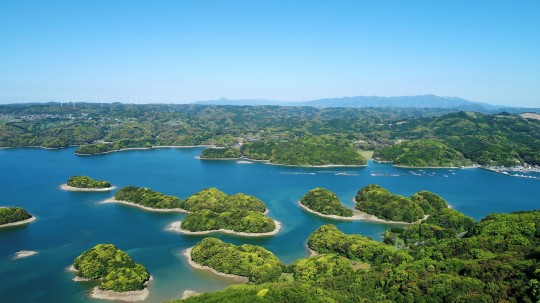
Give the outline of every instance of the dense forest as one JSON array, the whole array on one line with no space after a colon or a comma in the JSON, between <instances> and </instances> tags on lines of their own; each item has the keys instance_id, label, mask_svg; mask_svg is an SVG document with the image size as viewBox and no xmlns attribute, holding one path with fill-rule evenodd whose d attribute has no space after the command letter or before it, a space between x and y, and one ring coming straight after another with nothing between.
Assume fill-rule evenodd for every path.
<instances>
[{"instance_id":1,"label":"dense forest","mask_svg":"<svg viewBox=\"0 0 540 303\"><path fill-rule=\"evenodd\" d=\"M422 241L410 242L406 249L393 244L381 243L359 235L346 235L331 224L322 226L309 236L307 245L319 255L299 260L285 269L277 282L259 283L231 286L223 291L202 294L182 301L188 303L233 302L237 303L272 302L294 303L307 302L501 302L538 302L540 298L539 248L540 244L540 211L530 211L507 214L493 214L475 223L455 211L442 209L439 218L403 228L400 234L412 234L428 225L445 229L454 229L454 233L441 237L435 234L423 234ZM461 230L467 231L456 235Z\"/></svg>"},{"instance_id":2,"label":"dense forest","mask_svg":"<svg viewBox=\"0 0 540 303\"><path fill-rule=\"evenodd\" d=\"M26 220L32 218L32 217L27 211L22 208L18 207L0 207L0 225L18 222Z\"/></svg>"},{"instance_id":3,"label":"dense forest","mask_svg":"<svg viewBox=\"0 0 540 303\"><path fill-rule=\"evenodd\" d=\"M239 148L232 147L226 148L208 148L202 151L200 157L203 159L226 159L243 157L255 160L264 160L274 164L289 165L315 166L330 165L353 165L358 166L366 164L366 159L355 150L353 143L327 136L311 136L284 141L273 141L265 140L245 143Z\"/></svg>"},{"instance_id":4,"label":"dense forest","mask_svg":"<svg viewBox=\"0 0 540 303\"><path fill-rule=\"evenodd\" d=\"M284 267L285 267L273 253L259 246L250 245L246 244L238 246L224 242L216 238L209 237L204 239L193 247L191 254L192 260L196 263L213 268L219 272L248 277L251 282L258 283L276 281L280 276Z\"/></svg>"},{"instance_id":5,"label":"dense forest","mask_svg":"<svg viewBox=\"0 0 540 303\"><path fill-rule=\"evenodd\" d=\"M309 191L301 198L300 203L310 209L316 212L326 215L335 215L345 217L350 217L353 215L353 211L343 206L340 201L336 194L324 188L316 188Z\"/></svg>"},{"instance_id":6,"label":"dense forest","mask_svg":"<svg viewBox=\"0 0 540 303\"><path fill-rule=\"evenodd\" d=\"M131 186L126 187L122 188L116 192L114 198L119 201L124 201L133 203L152 208L161 209L168 209L179 208L180 202L179 198L154 191L148 188L143 188Z\"/></svg>"},{"instance_id":7,"label":"dense forest","mask_svg":"<svg viewBox=\"0 0 540 303\"><path fill-rule=\"evenodd\" d=\"M215 158L229 157L241 155L254 159L268 160L274 163L298 165L353 164L363 163L363 159L355 154L356 150L374 150L393 145L401 140L433 139L460 153L468 160L483 165L493 165L540 164L540 120L504 113L491 115L469 112L452 112L448 109L380 108L332 108L320 109L307 107L250 106L160 105L78 104L74 107L53 103L41 104L17 104L0 106L0 147L38 146L50 148L57 148L78 145L77 154L95 154L127 148L145 148L162 145L212 145L229 148L223 151L208 151L203 153L202 157Z\"/></svg>"},{"instance_id":8,"label":"dense forest","mask_svg":"<svg viewBox=\"0 0 540 303\"><path fill-rule=\"evenodd\" d=\"M254 233L264 233L273 231L276 227L273 220L265 216L266 208L265 204L258 198L240 193L229 195L215 188L208 188L192 195L181 202L180 207L191 212L183 220L181 224L182 229L194 232L199 231L207 231L223 229L230 230L237 232Z\"/></svg>"},{"instance_id":9,"label":"dense forest","mask_svg":"<svg viewBox=\"0 0 540 303\"><path fill-rule=\"evenodd\" d=\"M73 176L68 179L67 184L69 186L79 188L107 188L111 187L111 185L108 181L95 180L87 176Z\"/></svg>"},{"instance_id":10,"label":"dense forest","mask_svg":"<svg viewBox=\"0 0 540 303\"><path fill-rule=\"evenodd\" d=\"M414 222L424 218L425 213L419 203L403 196L393 194L387 190L375 184L370 184L359 190L355 198L356 203L355 208L359 210L385 220L393 221Z\"/></svg>"},{"instance_id":11,"label":"dense forest","mask_svg":"<svg viewBox=\"0 0 540 303\"><path fill-rule=\"evenodd\" d=\"M419 139L417 140L401 142L395 145L386 147L376 150L373 156L375 160L390 161L395 165L411 167L458 167L472 165L471 161L466 159L461 153L441 142L437 140L427 139Z\"/></svg>"},{"instance_id":12,"label":"dense forest","mask_svg":"<svg viewBox=\"0 0 540 303\"><path fill-rule=\"evenodd\" d=\"M95 280L99 279L101 280L99 288L103 290L109 290L121 292L141 290L145 287L145 283L149 280L150 276L146 269L140 264L134 262L129 255L111 244L99 244L94 247L84 252L74 260L73 266L76 270L79 277Z\"/></svg>"}]
</instances>

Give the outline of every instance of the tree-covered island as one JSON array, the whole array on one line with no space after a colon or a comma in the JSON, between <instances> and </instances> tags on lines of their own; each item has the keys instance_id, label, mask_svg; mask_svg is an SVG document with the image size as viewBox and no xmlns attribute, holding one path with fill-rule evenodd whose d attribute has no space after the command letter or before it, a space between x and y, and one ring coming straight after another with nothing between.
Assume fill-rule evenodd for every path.
<instances>
[{"instance_id":1,"label":"tree-covered island","mask_svg":"<svg viewBox=\"0 0 540 303\"><path fill-rule=\"evenodd\" d=\"M9 226L25 224L30 222L36 219L24 209L20 207L0 207L0 227L4 227Z\"/></svg>"},{"instance_id":2,"label":"tree-covered island","mask_svg":"<svg viewBox=\"0 0 540 303\"><path fill-rule=\"evenodd\" d=\"M374 184L370 184L359 190L354 199L356 203L355 208L360 211L384 220L410 223L425 219L427 216L435 214L448 207L447 202L439 196L433 193L426 191L422 191L415 194L410 198L403 197L392 193L378 185Z\"/></svg>"},{"instance_id":3,"label":"tree-covered island","mask_svg":"<svg viewBox=\"0 0 540 303\"><path fill-rule=\"evenodd\" d=\"M444 143L438 140L426 139L417 139L419 140L406 141L376 150L373 155L374 159L381 161L388 161L398 166L411 167L455 167L470 166L472 162L468 160L458 151L448 146Z\"/></svg>"},{"instance_id":4,"label":"tree-covered island","mask_svg":"<svg viewBox=\"0 0 540 303\"><path fill-rule=\"evenodd\" d=\"M108 181L96 180L91 178L87 176L76 175L69 178L66 184L63 184L61 187L62 189L72 191L107 191L111 190L115 188Z\"/></svg>"},{"instance_id":5,"label":"tree-covered island","mask_svg":"<svg viewBox=\"0 0 540 303\"><path fill-rule=\"evenodd\" d=\"M180 207L190 212L181 222L175 222L171 225L170 230L176 231L189 234L198 234L207 233L215 231L234 233L247 236L270 235L274 234L280 229L280 223L265 216L266 208L263 202L255 197L240 193L232 195L228 195L215 188L208 188L192 195L180 203Z\"/></svg>"},{"instance_id":6,"label":"tree-covered island","mask_svg":"<svg viewBox=\"0 0 540 303\"><path fill-rule=\"evenodd\" d=\"M74 260L73 267L78 277L83 279L76 279L79 281L86 279L91 280L100 280L100 285L93 290L91 296L97 298L115 300L129 300L130 298L134 301L143 300L147 297L148 293L146 285L150 278L149 273L143 265L134 262L128 254L111 244L99 244L94 247L84 252Z\"/></svg>"},{"instance_id":7,"label":"tree-covered island","mask_svg":"<svg viewBox=\"0 0 540 303\"><path fill-rule=\"evenodd\" d=\"M227 159L244 157L249 159L267 161L272 164L300 166L325 166L329 165L360 166L366 165L367 161L359 152L355 150L354 145L349 142L333 138L329 136L310 136L306 137L280 141L274 140L265 140L261 141L244 143L241 147L215 148L208 148L202 151L200 155L200 159Z\"/></svg>"},{"instance_id":8,"label":"tree-covered island","mask_svg":"<svg viewBox=\"0 0 540 303\"><path fill-rule=\"evenodd\" d=\"M368 303L388 302L537 302L540 298L540 277L538 251L540 244L540 211L527 211L508 214L492 214L476 223L456 211L444 208L420 224L413 224L399 230L396 243L389 239L382 243L360 235L347 235L332 225L321 226L309 236L308 247L319 254L313 257L301 259L283 269L284 274L277 281L267 282L263 280L248 284L231 286L222 291L202 294L182 301L188 303L232 302L239 303L293 303L364 302ZM215 253L203 255L209 266L231 271L242 262L248 264L249 258L235 257L224 262L218 249ZM453 233L421 232L421 238L401 238L416 234L430 224L428 231L452 229ZM213 249L221 244L219 240L209 246ZM224 255L229 256L229 250L225 249ZM228 264L235 264L229 270ZM456 233L466 228L466 232ZM404 248L403 241L408 242Z\"/></svg>"},{"instance_id":9,"label":"tree-covered island","mask_svg":"<svg viewBox=\"0 0 540 303\"><path fill-rule=\"evenodd\" d=\"M329 216L349 217L353 217L353 211L349 209L342 205L339 199L336 194L324 188L316 188L309 191L300 199L299 203L306 208L318 214Z\"/></svg>"},{"instance_id":10,"label":"tree-covered island","mask_svg":"<svg viewBox=\"0 0 540 303\"><path fill-rule=\"evenodd\" d=\"M133 186L128 186L122 188L115 193L114 198L106 201L115 202L119 202L128 204L148 210L161 211L175 211L184 212L186 211L180 208L180 201L178 197L173 196L154 191L148 188L137 187Z\"/></svg>"},{"instance_id":11,"label":"tree-covered island","mask_svg":"<svg viewBox=\"0 0 540 303\"><path fill-rule=\"evenodd\" d=\"M277 281L285 267L277 257L271 252L259 246L250 245L246 244L238 246L224 242L216 238L209 237L204 239L187 252L190 256L187 257L197 264L209 267L221 273L230 274L247 277L252 283L262 283L266 282Z\"/></svg>"}]
</instances>

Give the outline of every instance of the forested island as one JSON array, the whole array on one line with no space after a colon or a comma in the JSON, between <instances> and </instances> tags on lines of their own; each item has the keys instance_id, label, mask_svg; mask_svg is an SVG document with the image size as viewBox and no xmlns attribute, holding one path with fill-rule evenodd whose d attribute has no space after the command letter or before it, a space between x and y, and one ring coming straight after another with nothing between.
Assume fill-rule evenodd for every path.
<instances>
[{"instance_id":1,"label":"forested island","mask_svg":"<svg viewBox=\"0 0 540 303\"><path fill-rule=\"evenodd\" d=\"M447 202L439 196L433 193L426 191L419 192L408 198L398 195L393 194L380 186L375 184L370 184L359 190L354 199L356 203L355 208L358 210L385 220L399 222L405 222L412 223L424 219L428 216L436 213L448 207Z\"/></svg>"},{"instance_id":2,"label":"forested island","mask_svg":"<svg viewBox=\"0 0 540 303\"><path fill-rule=\"evenodd\" d=\"M409 238L406 250L387 239L384 244L359 235L347 235L332 225L321 226L309 236L308 246L319 255L299 260L284 269L280 279L276 282L261 281L250 284L232 286L222 291L202 294L182 301L188 303L233 302L243 303L274 302L300 303L307 302L323 303L332 302L533 302L540 300L540 277L538 251L540 244L539 228L540 211L531 211L490 215L475 224L461 214L451 210L445 209L432 217L440 215L438 219L430 217L433 221L410 225L398 231L399 236L412 235L430 225L432 231L436 227L441 230L452 229L453 233L423 233L421 240ZM207 263L217 267L230 262L238 262L238 257L226 262L217 262L219 254L207 255ZM455 234L466 229L466 233ZM215 245L222 245L218 239ZM454 215L461 218L456 221Z\"/></svg>"},{"instance_id":3,"label":"forested island","mask_svg":"<svg viewBox=\"0 0 540 303\"><path fill-rule=\"evenodd\" d=\"M111 190L115 188L107 181L95 180L87 176L82 176L76 175L78 176L73 176L68 179L67 183L62 185L61 188L65 190L72 191L107 191Z\"/></svg>"},{"instance_id":4,"label":"forested island","mask_svg":"<svg viewBox=\"0 0 540 303\"><path fill-rule=\"evenodd\" d=\"M3 227L26 224L36 219L24 209L20 207L0 207L0 227Z\"/></svg>"},{"instance_id":5,"label":"forested island","mask_svg":"<svg viewBox=\"0 0 540 303\"><path fill-rule=\"evenodd\" d=\"M180 208L180 201L178 197L168 195L145 188L132 186L128 186L122 188L116 192L113 199L106 200L106 202L117 202L136 206L147 210L158 211L175 211L184 212L186 211Z\"/></svg>"},{"instance_id":6,"label":"forested island","mask_svg":"<svg viewBox=\"0 0 540 303\"><path fill-rule=\"evenodd\" d=\"M144 300L148 295L148 291L146 285L150 278L149 273L143 265L134 262L128 254L111 244L99 244L94 247L84 252L75 259L73 265L73 270L76 271L77 277L76 281L93 280L100 280L100 285L93 290L91 294L92 297L102 299L132 301Z\"/></svg>"},{"instance_id":7,"label":"forested island","mask_svg":"<svg viewBox=\"0 0 540 303\"><path fill-rule=\"evenodd\" d=\"M188 258L197 264L209 267L221 273L229 274L246 277L253 283L260 283L277 281L285 267L273 253L259 246L250 245L246 244L238 246L224 242L216 238L209 237L204 239L187 252Z\"/></svg>"},{"instance_id":8,"label":"forested island","mask_svg":"<svg viewBox=\"0 0 540 303\"><path fill-rule=\"evenodd\" d=\"M392 162L394 165L408 167L461 167L473 165L471 161L466 159L461 153L438 140L426 139L419 139L417 140L407 141L401 142L395 145L376 150L373 156L375 160Z\"/></svg>"},{"instance_id":9,"label":"forested island","mask_svg":"<svg viewBox=\"0 0 540 303\"><path fill-rule=\"evenodd\" d=\"M294 139L286 141L268 140L244 143L241 147L215 148L208 148L202 151L200 155L200 159L227 159L244 157L252 160L267 161L272 164L303 166L329 166L333 165L344 166L359 166L366 165L367 161L359 152L355 150L354 145L346 143L328 136L320 136L318 137L307 137Z\"/></svg>"},{"instance_id":10,"label":"forested island","mask_svg":"<svg viewBox=\"0 0 540 303\"><path fill-rule=\"evenodd\" d=\"M216 231L228 233L234 233L240 235L251 236L273 235L280 229L280 223L265 216L266 211L266 207L263 202L255 197L240 193L232 195L228 195L221 191L215 188L208 188L192 195L180 203L180 207L190 212L181 222L175 222L171 225L170 230L188 234L203 234Z\"/></svg>"},{"instance_id":11,"label":"forested island","mask_svg":"<svg viewBox=\"0 0 540 303\"><path fill-rule=\"evenodd\" d=\"M471 112L452 112L448 109L388 108L329 108L262 106L161 105L157 104L139 105L79 103L76 108L63 106L58 103L42 104L16 104L0 106L0 147L37 146L51 148L58 148L78 145L77 154L98 154L130 148L147 148L157 146L183 146L204 145L226 147L222 150L209 150L202 153L201 158L236 158L240 156L288 165L361 165L364 161L356 155L359 150L383 150L375 155L406 166L444 166L458 164L463 160L458 153L472 163L506 167L525 164L540 165L540 119L506 113L486 114ZM432 146L424 141L420 146L426 152L419 153L399 147L394 150L386 148L404 140L411 140L435 139L439 146ZM443 158L437 160L437 153Z\"/></svg>"},{"instance_id":12,"label":"forested island","mask_svg":"<svg viewBox=\"0 0 540 303\"><path fill-rule=\"evenodd\" d=\"M316 213L317 214L329 216L348 217L353 217L353 211L343 206L340 201L336 194L324 188L316 188L309 191L300 199L299 203L306 208Z\"/></svg>"}]
</instances>

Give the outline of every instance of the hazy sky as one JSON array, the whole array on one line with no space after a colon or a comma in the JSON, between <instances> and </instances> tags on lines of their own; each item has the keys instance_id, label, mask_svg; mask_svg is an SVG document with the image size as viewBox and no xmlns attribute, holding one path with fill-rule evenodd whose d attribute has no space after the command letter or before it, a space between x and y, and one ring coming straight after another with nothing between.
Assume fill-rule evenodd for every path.
<instances>
[{"instance_id":1,"label":"hazy sky","mask_svg":"<svg viewBox=\"0 0 540 303\"><path fill-rule=\"evenodd\" d=\"M56 100L142 102L186 102L224 97L249 99L308 100L320 98L365 95L389 96L427 94L462 97L470 100L517 106L540 107L540 1L458 1L454 0L404 1L263 1L199 0L187 1L85 0L51 1L0 0L0 103Z\"/></svg>"}]
</instances>

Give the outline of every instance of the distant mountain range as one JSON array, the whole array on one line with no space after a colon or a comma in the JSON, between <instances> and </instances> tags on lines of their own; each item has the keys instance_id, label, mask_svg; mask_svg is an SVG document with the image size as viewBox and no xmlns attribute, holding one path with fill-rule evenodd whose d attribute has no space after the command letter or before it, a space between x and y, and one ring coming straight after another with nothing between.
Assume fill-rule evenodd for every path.
<instances>
[{"instance_id":1,"label":"distant mountain range","mask_svg":"<svg viewBox=\"0 0 540 303\"><path fill-rule=\"evenodd\" d=\"M529 108L513 107L493 105L487 103L475 102L456 97L444 97L433 95L418 95L416 96L402 96L390 97L368 96L361 96L337 98L328 98L309 101L291 102L273 100L253 99L234 100L223 98L215 100L211 100L194 102L193 104L212 105L231 105L242 106L247 105L251 106L266 105L293 106L308 106L320 108L335 107L347 107L351 108L374 107L414 108L439 108L490 113L500 112L505 111L510 113L533 112L540 113L540 108Z\"/></svg>"}]
</instances>

